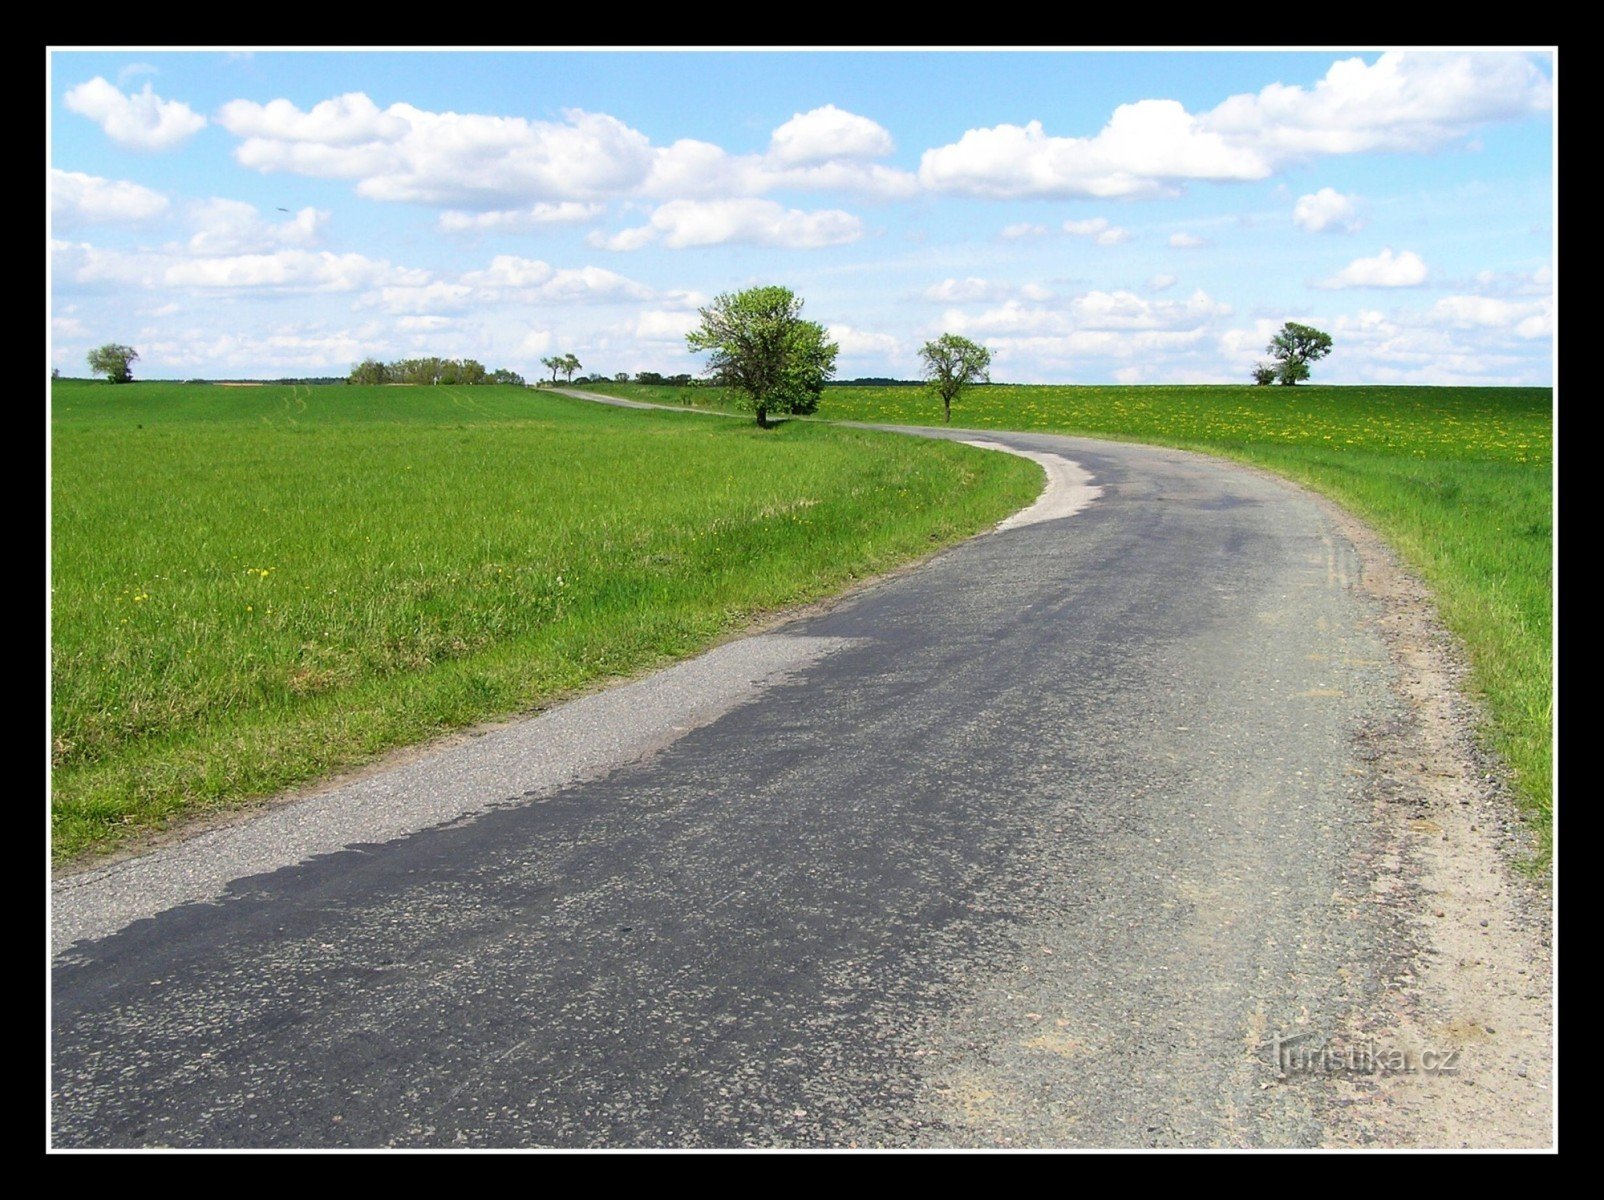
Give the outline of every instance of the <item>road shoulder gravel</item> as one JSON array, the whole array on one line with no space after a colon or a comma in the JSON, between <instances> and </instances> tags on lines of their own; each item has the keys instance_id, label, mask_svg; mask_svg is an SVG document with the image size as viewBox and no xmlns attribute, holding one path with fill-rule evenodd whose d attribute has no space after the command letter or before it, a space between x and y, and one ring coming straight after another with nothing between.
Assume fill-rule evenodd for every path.
<instances>
[{"instance_id":1,"label":"road shoulder gravel","mask_svg":"<svg viewBox=\"0 0 1604 1200\"><path fill-rule=\"evenodd\" d=\"M1453 1060L1453 1070L1344 1072L1340 1078L1343 1101L1328 1139L1331 1145L1495 1149L1556 1147L1553 892L1550 882L1524 872L1537 847L1519 818L1503 765L1482 749L1477 735L1485 720L1464 690L1468 672L1462 650L1437 620L1431 595L1379 536L1340 506L1321 500L1362 559L1364 593L1380 609L1379 629L1394 666L1401 719L1370 732L1375 773L1368 793L1383 837L1368 901L1381 910L1397 938L1396 971L1379 1010L1357 1014L1346 1036L1397 1047L1417 1063L1422 1052Z\"/></svg>"}]
</instances>

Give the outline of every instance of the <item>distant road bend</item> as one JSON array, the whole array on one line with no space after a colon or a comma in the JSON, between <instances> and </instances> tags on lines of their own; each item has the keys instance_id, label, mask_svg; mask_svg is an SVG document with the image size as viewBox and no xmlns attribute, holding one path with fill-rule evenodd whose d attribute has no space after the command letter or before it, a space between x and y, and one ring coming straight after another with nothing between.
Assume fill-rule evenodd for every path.
<instances>
[{"instance_id":1,"label":"distant road bend","mask_svg":"<svg viewBox=\"0 0 1604 1200\"><path fill-rule=\"evenodd\" d=\"M1349 1030L1398 970L1387 910L1372 903L1371 733L1395 714L1391 666L1358 583L1357 555L1320 505L1289 485L1180 451L1041 435L929 431L1043 455L1079 508L977 538L827 609L651 677L141 858L63 878L55 887L53 1144L60 1146L1298 1146L1326 1142L1346 1095L1338 1080L1278 1078L1269 1039L1299 1030Z\"/></svg>"}]
</instances>

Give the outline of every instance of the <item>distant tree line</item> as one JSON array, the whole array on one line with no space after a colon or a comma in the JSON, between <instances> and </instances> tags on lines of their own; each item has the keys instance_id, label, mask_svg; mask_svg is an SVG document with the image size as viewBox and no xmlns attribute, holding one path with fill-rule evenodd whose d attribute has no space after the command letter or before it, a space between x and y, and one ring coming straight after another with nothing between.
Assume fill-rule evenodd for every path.
<instances>
[{"instance_id":1,"label":"distant tree line","mask_svg":"<svg viewBox=\"0 0 1604 1200\"><path fill-rule=\"evenodd\" d=\"M925 380L908 380L884 377L859 377L851 379L826 381L825 387L842 387L849 386L866 387L870 386L885 387L921 387L926 386Z\"/></svg>"},{"instance_id":2,"label":"distant tree line","mask_svg":"<svg viewBox=\"0 0 1604 1200\"><path fill-rule=\"evenodd\" d=\"M389 364L369 357L355 366L346 381L351 384L412 384L451 385L506 384L522 386L526 383L521 375L506 369L488 371L482 363L472 359L448 359L432 356L398 360Z\"/></svg>"},{"instance_id":3,"label":"distant tree line","mask_svg":"<svg viewBox=\"0 0 1604 1200\"><path fill-rule=\"evenodd\" d=\"M349 382L346 376L298 376L263 379L258 377L242 378L193 378L182 381L188 384L243 384L319 386L343 384Z\"/></svg>"}]
</instances>

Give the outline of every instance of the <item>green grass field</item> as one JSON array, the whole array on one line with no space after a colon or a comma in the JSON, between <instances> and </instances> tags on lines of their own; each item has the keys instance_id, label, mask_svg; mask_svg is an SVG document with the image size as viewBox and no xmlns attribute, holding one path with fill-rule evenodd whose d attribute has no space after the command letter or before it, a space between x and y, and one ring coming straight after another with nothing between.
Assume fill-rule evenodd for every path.
<instances>
[{"instance_id":1,"label":"green grass field","mask_svg":"<svg viewBox=\"0 0 1604 1200\"><path fill-rule=\"evenodd\" d=\"M747 424L612 409L517 388L258 387L60 382L54 387L52 465L53 851L58 861L114 845L134 833L263 796L475 721L538 707L582 687L686 655L770 612L824 596L984 528L1034 498L1041 486L1040 468L1018 459L957 446L794 422L766 434Z\"/></svg>"},{"instance_id":2,"label":"green grass field","mask_svg":"<svg viewBox=\"0 0 1604 1200\"><path fill-rule=\"evenodd\" d=\"M1051 431L1167 444L1236 458L1282 473L1335 498L1382 533L1433 588L1443 620L1464 642L1472 663L1472 683L1489 711L1488 742L1512 768L1518 794L1540 840L1543 864L1551 852L1553 709L1552 612L1552 398L1549 389L1355 386L991 386L971 390L954 407L953 424L971 428ZM917 387L828 387L819 414L821 419L935 425L942 419L940 402ZM662 402L724 404L713 390L600 385L595 390Z\"/></svg>"}]
</instances>

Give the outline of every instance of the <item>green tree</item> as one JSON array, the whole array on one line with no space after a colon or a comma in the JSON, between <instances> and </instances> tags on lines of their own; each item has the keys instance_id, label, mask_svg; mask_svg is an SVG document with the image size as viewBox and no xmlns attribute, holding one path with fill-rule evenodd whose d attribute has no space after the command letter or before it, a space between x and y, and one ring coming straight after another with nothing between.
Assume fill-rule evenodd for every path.
<instances>
[{"instance_id":1,"label":"green tree","mask_svg":"<svg viewBox=\"0 0 1604 1200\"><path fill-rule=\"evenodd\" d=\"M1276 365L1264 362L1260 362L1255 364L1251 372L1251 377L1256 385L1270 385L1276 381L1278 374L1278 369Z\"/></svg>"},{"instance_id":2,"label":"green tree","mask_svg":"<svg viewBox=\"0 0 1604 1200\"><path fill-rule=\"evenodd\" d=\"M741 408L754 413L759 427L768 428L768 413L806 415L816 411L825 381L834 375L838 344L829 341L823 325L800 318L804 302L786 287L764 286L721 295L699 312L701 326L687 334L687 344L692 353L710 353L706 372L714 382L735 392Z\"/></svg>"},{"instance_id":3,"label":"green tree","mask_svg":"<svg viewBox=\"0 0 1604 1200\"><path fill-rule=\"evenodd\" d=\"M98 375L105 375L111 383L126 383L132 381L130 365L140 357L132 347L119 344L107 344L88 352L87 359L91 372Z\"/></svg>"},{"instance_id":4,"label":"green tree","mask_svg":"<svg viewBox=\"0 0 1604 1200\"><path fill-rule=\"evenodd\" d=\"M920 351L924 376L932 391L943 401L945 422L950 424L952 403L970 384L990 381L991 354L988 349L964 337L948 333L924 345Z\"/></svg>"},{"instance_id":5,"label":"green tree","mask_svg":"<svg viewBox=\"0 0 1604 1200\"><path fill-rule=\"evenodd\" d=\"M1276 377L1280 384L1290 386L1310 377L1309 364L1323 358L1331 352L1332 342L1330 335L1308 326L1288 321L1266 347L1277 362Z\"/></svg>"},{"instance_id":6,"label":"green tree","mask_svg":"<svg viewBox=\"0 0 1604 1200\"><path fill-rule=\"evenodd\" d=\"M629 373L625 372L617 372L614 377L614 382L619 383L628 383L630 379Z\"/></svg>"},{"instance_id":7,"label":"green tree","mask_svg":"<svg viewBox=\"0 0 1604 1200\"><path fill-rule=\"evenodd\" d=\"M540 358L540 363L551 371L551 381L554 385L557 380L557 375L563 368L565 364L565 356L550 356Z\"/></svg>"},{"instance_id":8,"label":"green tree","mask_svg":"<svg viewBox=\"0 0 1604 1200\"><path fill-rule=\"evenodd\" d=\"M348 379L349 384L375 385L388 383L392 381L390 368L385 364L369 356L353 368Z\"/></svg>"},{"instance_id":9,"label":"green tree","mask_svg":"<svg viewBox=\"0 0 1604 1200\"><path fill-rule=\"evenodd\" d=\"M582 368L582 363L573 353L565 353L561 358L561 368L565 375L566 382L571 383L575 372Z\"/></svg>"}]
</instances>

